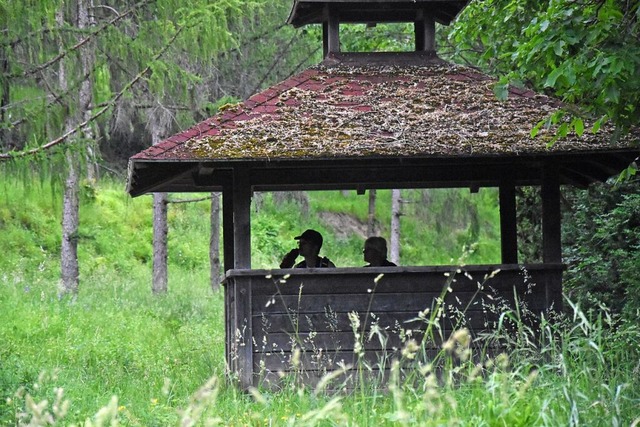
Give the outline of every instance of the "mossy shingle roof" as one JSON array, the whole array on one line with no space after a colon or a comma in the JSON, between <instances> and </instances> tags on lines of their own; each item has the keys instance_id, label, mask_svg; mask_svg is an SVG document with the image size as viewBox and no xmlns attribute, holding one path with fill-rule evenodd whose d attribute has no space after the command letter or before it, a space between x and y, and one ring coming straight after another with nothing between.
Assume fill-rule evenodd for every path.
<instances>
[{"instance_id":1,"label":"mossy shingle roof","mask_svg":"<svg viewBox=\"0 0 640 427\"><path fill-rule=\"evenodd\" d=\"M531 129L561 107L557 100L526 90L511 88L506 100L498 100L494 93L496 80L474 69L452 64L427 56L417 59L417 55L374 56L382 59L377 62L368 57L346 55L341 58L331 58L253 96L240 104L224 106L218 114L132 157L131 163L150 162L193 162L258 161L297 160L306 161L339 159L453 157L495 156L516 158L520 156L586 152L596 153L619 149L626 150L637 148L638 133L632 133L614 141L612 129L604 129L597 133L591 132L588 123L582 136L572 133L550 145L556 130L542 127L534 138Z\"/></svg>"}]
</instances>

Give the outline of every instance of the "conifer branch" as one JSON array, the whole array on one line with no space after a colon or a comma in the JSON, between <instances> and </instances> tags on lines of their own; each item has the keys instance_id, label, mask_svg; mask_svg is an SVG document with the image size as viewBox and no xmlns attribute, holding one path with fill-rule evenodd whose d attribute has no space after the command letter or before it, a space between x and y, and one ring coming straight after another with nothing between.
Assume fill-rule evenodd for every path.
<instances>
[{"instance_id":1,"label":"conifer branch","mask_svg":"<svg viewBox=\"0 0 640 427\"><path fill-rule=\"evenodd\" d=\"M0 161L29 156L51 148L64 142L71 136L101 116L106 112L146 74L147 74L151 67L150 64L141 71L130 81L103 107L97 112L75 127L59 137L41 146L25 151L18 152L0 153ZM155 62L164 54L177 38L182 31L184 27L178 27L177 31L167 43L152 59L149 63Z\"/></svg>"},{"instance_id":2,"label":"conifer branch","mask_svg":"<svg viewBox=\"0 0 640 427\"><path fill-rule=\"evenodd\" d=\"M105 29L110 27L132 13L138 8L150 2L152 0L143 0L138 3L122 14L117 16L103 25L95 31L68 49L61 52L53 58L48 61L21 73L8 75L9 78L14 78L27 77L37 73L53 65L70 53L78 49L87 43Z\"/></svg>"},{"instance_id":3,"label":"conifer branch","mask_svg":"<svg viewBox=\"0 0 640 427\"><path fill-rule=\"evenodd\" d=\"M271 73L277 65L283 59L284 53L288 51L291 47L291 46L297 38L298 34L294 33L294 34L286 45L282 47L274 59L274 60L269 68L264 74L260 80L255 86L253 90L249 93L256 93L261 87Z\"/></svg>"}]
</instances>

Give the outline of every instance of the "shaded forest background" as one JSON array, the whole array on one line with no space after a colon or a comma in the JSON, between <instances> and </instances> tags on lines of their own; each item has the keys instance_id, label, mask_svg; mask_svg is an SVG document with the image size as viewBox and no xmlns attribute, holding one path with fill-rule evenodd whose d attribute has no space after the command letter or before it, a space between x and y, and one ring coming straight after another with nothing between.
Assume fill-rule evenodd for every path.
<instances>
[{"instance_id":1,"label":"shaded forest background","mask_svg":"<svg viewBox=\"0 0 640 427\"><path fill-rule=\"evenodd\" d=\"M53 189L51 206L61 211L62 231L55 220L41 230L52 243L39 246L52 257L66 256L65 242L94 246L93 238L83 235L82 216L77 219L81 226L65 228L68 212L78 212L115 182L124 185L127 157L215 113L221 105L238 101L321 60L320 28L294 29L284 24L292 4L284 2L230 0L216 1L144 0L140 1L46 0L34 3L0 0L0 166L6 196L1 205L2 251L16 251L10 227L32 231L32 223L10 192L44 183ZM446 59L474 66L500 78L495 88L496 96L504 96L507 85L522 85L557 97L577 108L549 118L549 122L565 121L560 132L590 132L598 129L583 129L583 116L614 122L621 134L640 123L640 80L636 78L640 67L640 11L637 3L602 0L558 1L494 0L470 3L451 28L438 28L439 54ZM587 191L565 189L564 258L568 265L567 288L572 297L595 309L606 303L617 312L636 317L640 309L638 180L632 165L617 182L594 186ZM347 25L343 30L343 50L406 50L411 40L411 27L399 25L380 25L374 28ZM520 219L519 227L524 261L539 260L539 216L537 194L529 188L519 189ZM150 237L141 222L138 232L143 236L131 261L148 262ZM23 269L33 275L33 264L9 263L7 256L3 269ZM289 200L300 208L309 203L308 196L300 195ZM93 258L79 261L81 270L98 261ZM472 226L470 244L481 242ZM463 198L456 209L469 209ZM112 263L105 258L105 269Z\"/></svg>"}]
</instances>

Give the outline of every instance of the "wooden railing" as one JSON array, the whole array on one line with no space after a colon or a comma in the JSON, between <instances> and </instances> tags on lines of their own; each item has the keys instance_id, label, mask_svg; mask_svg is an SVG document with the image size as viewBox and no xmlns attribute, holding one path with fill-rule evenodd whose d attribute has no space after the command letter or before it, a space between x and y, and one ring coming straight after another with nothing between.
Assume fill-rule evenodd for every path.
<instances>
[{"instance_id":1,"label":"wooden railing","mask_svg":"<svg viewBox=\"0 0 640 427\"><path fill-rule=\"evenodd\" d=\"M328 372L359 362L368 361L385 370L379 360L395 358L409 339L414 339L435 355L454 330L466 327L475 338L482 332L489 332L505 322L503 314L509 312L534 319L542 312L561 309L562 264L509 265L409 267L251 270L229 270L225 279L226 343L227 363L232 374L236 375L241 387L276 384L282 373L302 373L302 380L312 384Z\"/></svg>"}]
</instances>

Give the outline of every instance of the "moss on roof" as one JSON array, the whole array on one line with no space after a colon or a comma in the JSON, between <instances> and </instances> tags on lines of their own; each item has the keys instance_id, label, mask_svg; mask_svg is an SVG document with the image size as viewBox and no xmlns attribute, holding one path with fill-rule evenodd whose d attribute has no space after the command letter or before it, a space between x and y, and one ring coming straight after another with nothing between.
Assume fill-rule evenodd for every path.
<instances>
[{"instance_id":1,"label":"moss on roof","mask_svg":"<svg viewBox=\"0 0 640 427\"><path fill-rule=\"evenodd\" d=\"M610 130L594 134L587 129L580 138L573 133L549 146L556 129L541 129L534 139L531 135L532 128L559 108L559 103L554 99L528 91L511 90L506 101L497 100L493 90L495 80L470 68L444 63L426 66L316 66L303 73L251 98L247 102L228 107L206 123L208 130L202 131L203 123L196 135L161 154L161 158L200 159L248 159L341 158L374 156L461 155L509 155L607 148ZM616 143L617 147L629 146L629 137Z\"/></svg>"}]
</instances>

